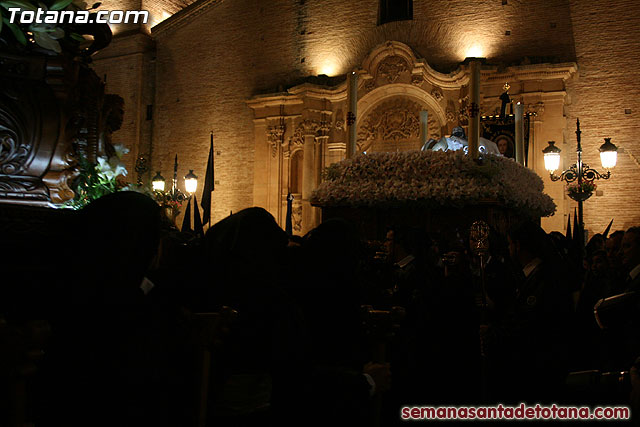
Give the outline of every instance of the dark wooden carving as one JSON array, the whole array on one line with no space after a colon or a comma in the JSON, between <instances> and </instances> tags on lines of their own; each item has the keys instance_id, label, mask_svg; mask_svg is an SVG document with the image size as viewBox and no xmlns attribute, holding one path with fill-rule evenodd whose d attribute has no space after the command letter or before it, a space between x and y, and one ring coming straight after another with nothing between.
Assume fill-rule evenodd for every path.
<instances>
[{"instance_id":1,"label":"dark wooden carving","mask_svg":"<svg viewBox=\"0 0 640 427\"><path fill-rule=\"evenodd\" d=\"M73 198L74 194L70 187L72 181L77 174L74 157L75 150L82 151L90 160L95 161L97 155L100 117L104 87L97 75L86 64L75 61L67 55L50 56L35 54L18 54L0 53L0 202L7 202L43 205L62 203Z\"/></svg>"}]
</instances>

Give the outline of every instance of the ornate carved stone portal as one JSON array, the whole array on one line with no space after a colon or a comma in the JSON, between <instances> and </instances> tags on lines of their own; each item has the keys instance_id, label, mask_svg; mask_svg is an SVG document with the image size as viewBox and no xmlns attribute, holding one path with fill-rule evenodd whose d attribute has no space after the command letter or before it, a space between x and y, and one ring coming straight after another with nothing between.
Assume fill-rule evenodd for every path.
<instances>
[{"instance_id":1,"label":"ornate carved stone portal","mask_svg":"<svg viewBox=\"0 0 640 427\"><path fill-rule=\"evenodd\" d=\"M389 83L395 83L401 73L408 71L407 62L402 58L398 56L389 56L381 62L378 68L378 75L385 79Z\"/></svg>"},{"instance_id":2,"label":"ornate carved stone portal","mask_svg":"<svg viewBox=\"0 0 640 427\"><path fill-rule=\"evenodd\" d=\"M284 135L285 127L284 125L277 125L273 126L270 126L268 130L268 142L271 148L271 155L274 159L277 153L278 145L282 143L282 139Z\"/></svg>"},{"instance_id":3,"label":"ornate carved stone portal","mask_svg":"<svg viewBox=\"0 0 640 427\"><path fill-rule=\"evenodd\" d=\"M358 147L360 152L395 151L403 151L422 148L421 134L420 111L428 111L426 107L421 105L414 101L403 97L396 97L381 103L361 121L358 134ZM436 139L440 138L440 126L431 112L428 116L428 136Z\"/></svg>"},{"instance_id":4,"label":"ornate carved stone portal","mask_svg":"<svg viewBox=\"0 0 640 427\"><path fill-rule=\"evenodd\" d=\"M312 190L321 183L323 168L344 158L347 140L347 81L332 86L316 85L311 81L288 89L285 94L261 95L246 101L254 113L255 140L254 203L269 210L284 228L286 217L287 194L293 193L293 223L295 234L304 234L320 222L320 212L308 202ZM434 70L403 43L389 41L375 47L355 71L358 77L356 126L358 131L357 152L396 151L420 149L423 140L449 135L454 126L467 126L468 74L464 65L448 75ZM483 70L483 106L490 109L493 98L498 99L505 81L543 81L568 78L575 69L566 65L517 68ZM425 111L427 115L426 132L424 126ZM527 105L537 103L524 99Z\"/></svg>"}]
</instances>

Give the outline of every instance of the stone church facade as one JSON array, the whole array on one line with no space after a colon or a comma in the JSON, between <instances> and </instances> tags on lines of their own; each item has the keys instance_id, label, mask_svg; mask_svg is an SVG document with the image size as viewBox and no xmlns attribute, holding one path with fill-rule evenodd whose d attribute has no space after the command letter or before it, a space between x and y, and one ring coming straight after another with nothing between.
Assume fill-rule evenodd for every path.
<instances>
[{"instance_id":1,"label":"stone church facade","mask_svg":"<svg viewBox=\"0 0 640 427\"><path fill-rule=\"evenodd\" d=\"M199 0L189 5L159 2L120 5L125 8L155 10L157 25L117 29L113 44L95 57L94 69L107 80L107 91L124 96L126 107L124 126L113 138L131 147L128 168L133 171L137 157L145 158L150 167L146 180L159 169L168 178L176 153L180 161L179 177L191 169L204 178L210 131L214 131L216 188L213 198L214 222L243 207L265 206L283 226L288 192L294 195L294 230L302 234L319 221L319 212L309 204L309 193L319 184L323 167L344 157L346 143L347 73L355 70L358 76L358 146L360 151L390 151L420 148L420 111L428 113L428 136L436 138L450 133L454 126L466 126L465 105L468 101L468 69L461 63L467 55L487 57L481 73L481 114L494 115L498 111L504 84L509 82L511 99L524 104L525 112L531 113L529 164L545 181L545 188L559 206L555 216L542 221L547 230L562 230L575 203L565 196L563 183L551 183L543 166L541 151L551 139L563 150L563 169L575 161L575 119L580 117L585 162L599 168L598 148L607 136L620 148L618 165L609 181L598 183L597 194L585 203L585 223L590 232L601 232L614 217L614 230L640 224L640 208L635 201L635 184L640 177L640 147L637 115L640 110L640 86L637 65L628 59L640 45L640 13L632 1L508 1L413 0L411 19L380 24L380 1L297 0L259 1ZM105 2L104 8L117 8Z\"/></svg>"}]
</instances>

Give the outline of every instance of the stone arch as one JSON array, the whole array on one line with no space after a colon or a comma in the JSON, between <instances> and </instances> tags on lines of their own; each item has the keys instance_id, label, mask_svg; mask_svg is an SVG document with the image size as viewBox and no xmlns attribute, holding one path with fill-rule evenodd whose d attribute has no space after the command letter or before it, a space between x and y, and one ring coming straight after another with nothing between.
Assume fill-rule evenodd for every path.
<instances>
[{"instance_id":1,"label":"stone arch","mask_svg":"<svg viewBox=\"0 0 640 427\"><path fill-rule=\"evenodd\" d=\"M420 111L425 110L429 113L427 138L439 139L442 135L442 130L446 125L446 117L444 111L437 101L430 94L415 86L404 84L393 84L376 88L364 96L358 103L358 143L359 151L383 151L419 149L421 145L420 138Z\"/></svg>"},{"instance_id":2,"label":"stone arch","mask_svg":"<svg viewBox=\"0 0 640 427\"><path fill-rule=\"evenodd\" d=\"M406 64L406 69L401 70L410 77L410 81L420 86L424 82L435 87L442 89L458 89L462 86L468 84L469 78L467 73L464 68L460 66L457 70L447 74L441 73L435 70L423 59L419 59L409 45L396 41L388 41L375 47L363 62L359 73L365 80L369 80L370 84L374 84L381 65L389 59L402 62Z\"/></svg>"},{"instance_id":3,"label":"stone arch","mask_svg":"<svg viewBox=\"0 0 640 427\"><path fill-rule=\"evenodd\" d=\"M400 83L378 87L365 95L359 100L357 105L358 111L358 116L363 118L376 106L388 98L397 97L406 97L414 99L426 106L436 114L440 126L444 126L447 123L445 111L437 100L427 92L420 88L410 84L404 84Z\"/></svg>"}]
</instances>

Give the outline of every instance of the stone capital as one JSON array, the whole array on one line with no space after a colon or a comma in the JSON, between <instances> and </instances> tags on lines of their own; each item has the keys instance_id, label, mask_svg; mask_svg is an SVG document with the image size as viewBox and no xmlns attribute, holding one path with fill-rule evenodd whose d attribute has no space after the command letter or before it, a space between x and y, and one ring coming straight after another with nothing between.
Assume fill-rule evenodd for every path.
<instances>
[{"instance_id":1,"label":"stone capital","mask_svg":"<svg viewBox=\"0 0 640 427\"><path fill-rule=\"evenodd\" d=\"M321 125L319 121L313 120L307 120L309 119L302 121L300 125L302 127L303 133L306 136L313 135L311 136L316 136L317 133L320 128Z\"/></svg>"},{"instance_id":2,"label":"stone capital","mask_svg":"<svg viewBox=\"0 0 640 427\"><path fill-rule=\"evenodd\" d=\"M284 124L278 124L280 125L269 126L266 131L267 131L267 141L270 147L271 151L271 156L275 157L277 153L277 148L279 144L283 143L283 138L286 127Z\"/></svg>"}]
</instances>

